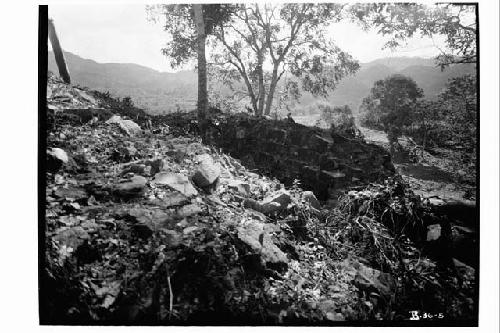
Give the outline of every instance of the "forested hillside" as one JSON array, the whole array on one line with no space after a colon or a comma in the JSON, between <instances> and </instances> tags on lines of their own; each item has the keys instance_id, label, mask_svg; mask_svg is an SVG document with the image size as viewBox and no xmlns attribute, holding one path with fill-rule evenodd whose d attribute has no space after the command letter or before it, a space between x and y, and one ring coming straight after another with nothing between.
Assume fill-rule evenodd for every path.
<instances>
[{"instance_id":1,"label":"forested hillside","mask_svg":"<svg viewBox=\"0 0 500 333\"><path fill-rule=\"evenodd\" d=\"M99 63L92 60L84 59L70 52L65 52L66 59L74 82L79 85L103 91L109 91L120 97L130 96L135 104L154 114L160 114L179 110L190 110L195 108L196 102L197 84L195 71L187 70L172 73L156 71L150 68L134 64ZM474 65L459 65L451 66L443 71L436 67L433 59L417 58L398 58L385 58L362 64L356 75L345 77L327 99L333 105L348 105L356 112L363 99L367 95L374 82L392 74L399 73L412 77L423 90L426 96L432 98L438 95L445 86L449 78L456 77L474 72ZM295 109L301 109L317 101L319 99L305 92ZM53 55L49 52L48 61L48 69L54 72L58 72ZM231 96L230 92L226 89L221 95Z\"/></svg>"}]
</instances>

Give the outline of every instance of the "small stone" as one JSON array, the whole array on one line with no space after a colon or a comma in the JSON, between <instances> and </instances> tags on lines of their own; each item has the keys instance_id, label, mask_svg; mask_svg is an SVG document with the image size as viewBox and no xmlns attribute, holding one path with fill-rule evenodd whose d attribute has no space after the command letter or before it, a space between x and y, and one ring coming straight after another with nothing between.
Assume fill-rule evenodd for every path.
<instances>
[{"instance_id":1,"label":"small stone","mask_svg":"<svg viewBox=\"0 0 500 333\"><path fill-rule=\"evenodd\" d=\"M271 215L277 213L282 210L282 206L277 202L268 202L260 205L260 210L258 210L264 214L269 215Z\"/></svg>"},{"instance_id":2,"label":"small stone","mask_svg":"<svg viewBox=\"0 0 500 333\"><path fill-rule=\"evenodd\" d=\"M204 154L197 157L200 162L197 170L192 178L193 182L199 187L204 188L213 185L217 181L219 177L221 172L219 166L213 161L212 157L208 154Z\"/></svg>"},{"instance_id":3,"label":"small stone","mask_svg":"<svg viewBox=\"0 0 500 333\"><path fill-rule=\"evenodd\" d=\"M250 222L237 228L238 232L238 238L251 247L255 251L260 253L264 262L279 263L288 263L288 259L285 253L282 252L273 242L265 227L265 224L257 221L250 221Z\"/></svg>"},{"instance_id":4,"label":"small stone","mask_svg":"<svg viewBox=\"0 0 500 333\"><path fill-rule=\"evenodd\" d=\"M357 286L365 290L374 289L378 291L380 295L384 297L389 298L394 295L395 282L391 275L372 268L358 262L354 266L357 270L354 281Z\"/></svg>"},{"instance_id":5,"label":"small stone","mask_svg":"<svg viewBox=\"0 0 500 333\"><path fill-rule=\"evenodd\" d=\"M124 197L139 196L144 193L146 187L147 179L141 176L136 175L124 182L116 184L114 188L116 194Z\"/></svg>"},{"instance_id":6,"label":"small stone","mask_svg":"<svg viewBox=\"0 0 500 333\"><path fill-rule=\"evenodd\" d=\"M180 208L177 213L181 217L187 217L198 214L203 212L203 209L199 206L196 204L190 204Z\"/></svg>"},{"instance_id":7,"label":"small stone","mask_svg":"<svg viewBox=\"0 0 500 333\"><path fill-rule=\"evenodd\" d=\"M62 245L65 245L74 249L77 249L83 242L91 237L89 235L82 227L78 226L64 230L53 237L54 240Z\"/></svg>"},{"instance_id":8,"label":"small stone","mask_svg":"<svg viewBox=\"0 0 500 333\"><path fill-rule=\"evenodd\" d=\"M155 231L162 228L171 220L172 216L166 212L156 209L154 210L142 208L132 208L125 215L128 221L133 223L132 227L135 232L139 237L143 238L147 238L151 236Z\"/></svg>"},{"instance_id":9,"label":"small stone","mask_svg":"<svg viewBox=\"0 0 500 333\"><path fill-rule=\"evenodd\" d=\"M441 225L439 224L432 224L434 225L429 225L427 228L427 241L434 241L439 239L441 235Z\"/></svg>"},{"instance_id":10,"label":"small stone","mask_svg":"<svg viewBox=\"0 0 500 333\"><path fill-rule=\"evenodd\" d=\"M123 169L123 170L120 175L124 175L128 173L133 173L133 174L149 176L149 174L150 173L146 172L146 165L144 164L132 164Z\"/></svg>"},{"instance_id":11,"label":"small stone","mask_svg":"<svg viewBox=\"0 0 500 333\"><path fill-rule=\"evenodd\" d=\"M227 184L229 188L243 195L249 195L250 191L250 186L248 183L238 180L228 180Z\"/></svg>"},{"instance_id":12,"label":"small stone","mask_svg":"<svg viewBox=\"0 0 500 333\"><path fill-rule=\"evenodd\" d=\"M153 159L151 160L147 160L143 163L147 166L150 166L151 168L151 169L150 173L152 176L163 170L164 164L164 160L160 159Z\"/></svg>"},{"instance_id":13,"label":"small stone","mask_svg":"<svg viewBox=\"0 0 500 333\"><path fill-rule=\"evenodd\" d=\"M319 210L320 208L320 203L312 191L304 191L302 194L302 199L312 207Z\"/></svg>"},{"instance_id":14,"label":"small stone","mask_svg":"<svg viewBox=\"0 0 500 333\"><path fill-rule=\"evenodd\" d=\"M288 204L291 203L291 198L290 194L286 191L282 190L268 197L261 202L251 199L245 199L243 202L243 207L252 209L256 211L264 214L269 215L275 214L287 208Z\"/></svg>"},{"instance_id":15,"label":"small stone","mask_svg":"<svg viewBox=\"0 0 500 333\"><path fill-rule=\"evenodd\" d=\"M48 153L52 156L58 159L62 162L64 163L68 163L69 162L69 158L67 154L63 149L59 148L52 148Z\"/></svg>"},{"instance_id":16,"label":"small stone","mask_svg":"<svg viewBox=\"0 0 500 333\"><path fill-rule=\"evenodd\" d=\"M177 231L166 229L162 229L161 232L165 235L166 239L165 238L167 250L168 249L173 249L178 247L181 243L181 237Z\"/></svg>"},{"instance_id":17,"label":"small stone","mask_svg":"<svg viewBox=\"0 0 500 333\"><path fill-rule=\"evenodd\" d=\"M291 198L290 194L286 191L282 190L266 198L262 201L262 206L278 207L275 205L278 204L280 210L286 209L287 207L291 202Z\"/></svg>"},{"instance_id":18,"label":"small stone","mask_svg":"<svg viewBox=\"0 0 500 333\"><path fill-rule=\"evenodd\" d=\"M156 174L155 179L151 182L156 185L165 185L181 193L187 197L195 196L198 195L198 192L193 186L187 177L181 174L174 173L170 172L161 172Z\"/></svg>"},{"instance_id":19,"label":"small stone","mask_svg":"<svg viewBox=\"0 0 500 333\"><path fill-rule=\"evenodd\" d=\"M199 228L196 226L190 226L183 229L183 234L188 234L192 232L193 232Z\"/></svg>"},{"instance_id":20,"label":"small stone","mask_svg":"<svg viewBox=\"0 0 500 333\"><path fill-rule=\"evenodd\" d=\"M259 212L262 210L260 203L253 199L247 198L245 199L244 199L242 204L244 208L249 208Z\"/></svg>"},{"instance_id":21,"label":"small stone","mask_svg":"<svg viewBox=\"0 0 500 333\"><path fill-rule=\"evenodd\" d=\"M179 206L188 203L188 198L182 194L176 191L175 191L167 193L164 197L160 198L162 199L157 199L151 200L151 203L159 206L165 208L173 207L174 206Z\"/></svg>"},{"instance_id":22,"label":"small stone","mask_svg":"<svg viewBox=\"0 0 500 333\"><path fill-rule=\"evenodd\" d=\"M80 201L85 199L89 196L88 195L86 191L80 188L76 187L66 187L68 188L60 187L62 188L58 188L54 191L54 195L59 198L64 198L65 200L72 201Z\"/></svg>"}]
</instances>

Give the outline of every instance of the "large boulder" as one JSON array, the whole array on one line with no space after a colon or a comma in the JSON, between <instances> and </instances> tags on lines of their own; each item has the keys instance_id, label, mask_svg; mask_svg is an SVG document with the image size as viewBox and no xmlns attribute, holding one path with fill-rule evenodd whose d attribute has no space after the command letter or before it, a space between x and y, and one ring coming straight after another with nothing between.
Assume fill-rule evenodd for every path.
<instances>
[{"instance_id":1,"label":"large boulder","mask_svg":"<svg viewBox=\"0 0 500 333\"><path fill-rule=\"evenodd\" d=\"M193 182L200 188L204 188L210 187L216 183L220 176L221 171L219 166L213 161L212 157L208 154L205 154L198 156L199 165L195 173L192 178Z\"/></svg>"},{"instance_id":2,"label":"large boulder","mask_svg":"<svg viewBox=\"0 0 500 333\"><path fill-rule=\"evenodd\" d=\"M287 191L283 190L272 195L267 197L262 201L261 205L263 210L262 213L266 214L270 214L274 213L279 212L287 208L287 207L291 202L291 195Z\"/></svg>"},{"instance_id":3,"label":"large boulder","mask_svg":"<svg viewBox=\"0 0 500 333\"><path fill-rule=\"evenodd\" d=\"M187 197L195 196L198 195L198 191L194 187L186 176L181 174L170 172L160 172L155 175L155 179L152 182L152 184L157 185L164 185L169 187L181 193Z\"/></svg>"},{"instance_id":4,"label":"large boulder","mask_svg":"<svg viewBox=\"0 0 500 333\"><path fill-rule=\"evenodd\" d=\"M62 166L69 163L69 159L68 155L63 149L59 148L51 148L51 149L47 151L47 170L50 172L56 172L62 168Z\"/></svg>"},{"instance_id":5,"label":"large boulder","mask_svg":"<svg viewBox=\"0 0 500 333\"><path fill-rule=\"evenodd\" d=\"M126 134L130 136L134 136L142 131L139 125L131 120L123 119L119 116L115 115L106 121L106 123L111 124L117 124L122 131Z\"/></svg>"},{"instance_id":6,"label":"large boulder","mask_svg":"<svg viewBox=\"0 0 500 333\"><path fill-rule=\"evenodd\" d=\"M265 263L282 264L288 263L288 259L285 253L284 253L273 243L268 229L265 223L254 221L249 221L237 228L238 234L238 238L251 247L256 252L260 253L262 258Z\"/></svg>"},{"instance_id":7,"label":"large boulder","mask_svg":"<svg viewBox=\"0 0 500 333\"><path fill-rule=\"evenodd\" d=\"M147 179L141 176L136 175L126 180L119 183L115 184L114 189L115 194L124 197L130 197L141 196L145 191L146 187Z\"/></svg>"}]
</instances>

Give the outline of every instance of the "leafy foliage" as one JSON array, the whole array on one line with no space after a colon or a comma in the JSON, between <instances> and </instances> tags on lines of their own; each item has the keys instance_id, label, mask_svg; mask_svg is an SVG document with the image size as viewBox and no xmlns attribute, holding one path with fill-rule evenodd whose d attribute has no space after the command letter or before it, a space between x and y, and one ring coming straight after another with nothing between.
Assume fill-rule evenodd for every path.
<instances>
[{"instance_id":1,"label":"leafy foliage","mask_svg":"<svg viewBox=\"0 0 500 333\"><path fill-rule=\"evenodd\" d=\"M447 49L441 50L441 54L436 59L441 68L458 63L477 63L477 49L476 42L477 30L475 18L475 6L470 4L445 4L431 5L404 3L389 4L379 3L377 4L358 4L351 7L352 18L366 29L373 28L378 29L378 33L390 38L384 47L396 48L417 34L428 36L442 35L446 36L446 43Z\"/></svg>"},{"instance_id":2,"label":"leafy foliage","mask_svg":"<svg viewBox=\"0 0 500 333\"><path fill-rule=\"evenodd\" d=\"M368 97L363 100L362 108L371 113L370 117L370 121L377 120L382 126L384 130L388 135L390 144L397 142L397 139L402 133L403 126L411 124L411 120L412 111L415 107L417 100L423 96L423 93L412 78L397 74L389 77L383 80L376 81Z\"/></svg>"},{"instance_id":3,"label":"leafy foliage","mask_svg":"<svg viewBox=\"0 0 500 333\"><path fill-rule=\"evenodd\" d=\"M195 58L197 50L196 42L197 36L194 18L194 14L191 4L163 5L149 5L145 7L148 14L148 19L154 22L162 22L164 25L164 29L169 35L170 39L167 43L166 47L162 48L162 53L170 59L173 68L178 67ZM216 25L231 20L231 14L234 9L234 5L228 4L205 4L202 7L206 36L212 34ZM160 19L164 16L164 20Z\"/></svg>"},{"instance_id":4,"label":"leafy foliage","mask_svg":"<svg viewBox=\"0 0 500 333\"><path fill-rule=\"evenodd\" d=\"M270 114L277 85L285 72L289 72L300 81L303 89L315 95L325 96L329 91L333 90L340 79L356 71L360 66L348 54L342 51L331 41L324 38L324 31L330 23L339 21L343 7L335 4L310 4L256 5L241 5L235 15L235 21L230 24L220 26L215 32L214 46L218 48L213 55L213 63L228 73L238 72L241 76L253 109L256 114ZM268 73L263 67L267 64L273 69ZM297 86L286 84L292 89Z\"/></svg>"}]
</instances>

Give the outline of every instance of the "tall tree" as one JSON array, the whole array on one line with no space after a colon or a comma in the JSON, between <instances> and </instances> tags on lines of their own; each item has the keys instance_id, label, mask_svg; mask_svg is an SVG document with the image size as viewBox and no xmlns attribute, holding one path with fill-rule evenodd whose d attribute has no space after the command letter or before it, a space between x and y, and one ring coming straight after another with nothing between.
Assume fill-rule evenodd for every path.
<instances>
[{"instance_id":1,"label":"tall tree","mask_svg":"<svg viewBox=\"0 0 500 333\"><path fill-rule=\"evenodd\" d=\"M412 109L412 123L417 127L417 131L409 134L418 140L422 147L421 151L421 155L423 158L424 150L428 147L430 139L430 134L431 130L435 130L438 126L442 126L441 119L442 112L441 111L440 104L438 101L428 100L421 100L416 103Z\"/></svg>"},{"instance_id":2,"label":"tall tree","mask_svg":"<svg viewBox=\"0 0 500 333\"><path fill-rule=\"evenodd\" d=\"M440 94L439 98L446 121L450 129L456 144L464 146L469 153L472 153L472 158L474 158L476 153L477 117L477 105L476 76L472 75L465 75L460 77L456 77L449 80L445 90Z\"/></svg>"},{"instance_id":3,"label":"tall tree","mask_svg":"<svg viewBox=\"0 0 500 333\"><path fill-rule=\"evenodd\" d=\"M227 4L209 4L205 5L197 4L186 5L161 5L147 6L146 9L151 20L157 21L160 16L165 15L165 30L169 33L171 38L166 47L162 49L162 53L171 59L171 63L172 67L178 67L193 59L195 54L197 55L198 81L198 101L197 105L198 123L203 142L206 140L208 99L207 84L207 65L205 51L206 41L207 35L211 34L215 25L220 24L230 19L232 11L234 6Z\"/></svg>"},{"instance_id":4,"label":"tall tree","mask_svg":"<svg viewBox=\"0 0 500 333\"><path fill-rule=\"evenodd\" d=\"M48 19L48 35L53 49L56 62L61 77L65 83L70 84L71 82L70 75L66 63L64 56L55 28L55 26L52 19Z\"/></svg>"},{"instance_id":5,"label":"tall tree","mask_svg":"<svg viewBox=\"0 0 500 333\"><path fill-rule=\"evenodd\" d=\"M202 5L200 4L192 4L195 19L197 36L197 47L198 69L198 101L197 105L198 123L200 127L201 136L203 141L206 141L206 116L208 104L206 60L205 53L205 45L206 41L205 28Z\"/></svg>"},{"instance_id":6,"label":"tall tree","mask_svg":"<svg viewBox=\"0 0 500 333\"><path fill-rule=\"evenodd\" d=\"M440 55L435 59L442 69L450 64L467 63L477 63L477 41L476 6L472 4L444 4L428 5L412 3L378 3L376 4L358 4L351 6L350 11L354 20L360 24L366 29L377 29L378 33L390 38L384 47L395 48L403 44L410 38L416 35L432 37L438 35L446 36L446 47L440 50Z\"/></svg>"},{"instance_id":7,"label":"tall tree","mask_svg":"<svg viewBox=\"0 0 500 333\"><path fill-rule=\"evenodd\" d=\"M254 112L258 115L269 115L278 83L285 72L291 73L302 85L303 90L310 92L314 95L326 96L342 78L356 71L360 66L351 56L341 50L330 40L326 39L327 29L331 23L337 22L342 18L343 6L336 4L289 4L279 5L241 4L234 14L234 20L216 26L214 33L212 63L230 79L235 78L243 81ZM298 88L295 84L289 84L288 88ZM300 90L294 89L296 98Z\"/></svg>"},{"instance_id":8,"label":"tall tree","mask_svg":"<svg viewBox=\"0 0 500 333\"><path fill-rule=\"evenodd\" d=\"M362 103L366 105L370 105L373 109L370 111L378 115L375 117L378 118L387 134L392 154L394 153L394 148L398 142L398 138L402 133L403 126L409 124L411 121L412 112L418 99L423 97L423 90L419 88L414 80L408 77L397 74L375 82L369 96Z\"/></svg>"}]
</instances>

